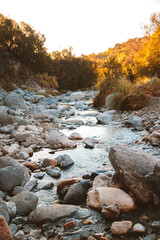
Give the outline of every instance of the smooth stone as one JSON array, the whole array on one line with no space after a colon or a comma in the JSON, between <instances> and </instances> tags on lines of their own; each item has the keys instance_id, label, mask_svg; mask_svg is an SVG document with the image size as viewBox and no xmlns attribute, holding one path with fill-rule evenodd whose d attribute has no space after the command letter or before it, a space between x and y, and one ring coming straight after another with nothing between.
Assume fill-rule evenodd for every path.
<instances>
[{"instance_id":1,"label":"smooth stone","mask_svg":"<svg viewBox=\"0 0 160 240\"><path fill-rule=\"evenodd\" d=\"M117 235L123 235L127 234L132 227L132 222L130 221L116 221L118 222L113 222L111 226L111 230L112 234Z\"/></svg>"},{"instance_id":2,"label":"smooth stone","mask_svg":"<svg viewBox=\"0 0 160 240\"><path fill-rule=\"evenodd\" d=\"M33 211L30 213L29 218L32 222L37 223L47 222L49 221L56 222L57 220L71 217L78 212L79 208L78 206L70 205L69 205L52 204L45 206L41 206L37 208Z\"/></svg>"},{"instance_id":3,"label":"smooth stone","mask_svg":"<svg viewBox=\"0 0 160 240\"><path fill-rule=\"evenodd\" d=\"M103 204L116 204L118 205L120 210L126 212L132 209L135 207L133 199L126 193L120 189L116 188L108 187L98 187L100 188L95 188L88 192L87 201L87 205L92 208L101 210Z\"/></svg>"},{"instance_id":4,"label":"smooth stone","mask_svg":"<svg viewBox=\"0 0 160 240\"><path fill-rule=\"evenodd\" d=\"M17 212L17 208L15 203L13 202L6 202L6 203L8 210L9 215L11 219L15 217Z\"/></svg>"},{"instance_id":5,"label":"smooth stone","mask_svg":"<svg viewBox=\"0 0 160 240\"><path fill-rule=\"evenodd\" d=\"M0 215L2 215L5 219L8 224L9 221L9 215L8 208L5 201L3 201L0 197Z\"/></svg>"},{"instance_id":6,"label":"smooth stone","mask_svg":"<svg viewBox=\"0 0 160 240\"><path fill-rule=\"evenodd\" d=\"M75 132L74 132L68 136L68 139L73 140L82 140L83 139L81 135L79 133Z\"/></svg>"},{"instance_id":7,"label":"smooth stone","mask_svg":"<svg viewBox=\"0 0 160 240\"><path fill-rule=\"evenodd\" d=\"M146 226L145 228L142 224L138 223L134 225L132 231L135 233L141 233L139 234L144 233L146 232Z\"/></svg>"},{"instance_id":8,"label":"smooth stone","mask_svg":"<svg viewBox=\"0 0 160 240\"><path fill-rule=\"evenodd\" d=\"M60 155L56 158L57 162L57 165L61 168L66 169L73 165L74 163L74 162L70 157L69 155L65 154L64 155Z\"/></svg>"}]
</instances>

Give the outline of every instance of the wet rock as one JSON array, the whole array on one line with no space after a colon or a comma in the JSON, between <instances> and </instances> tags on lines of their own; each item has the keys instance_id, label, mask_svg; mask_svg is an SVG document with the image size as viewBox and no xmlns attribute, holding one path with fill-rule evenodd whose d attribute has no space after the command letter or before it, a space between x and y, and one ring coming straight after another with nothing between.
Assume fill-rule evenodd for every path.
<instances>
[{"instance_id":1,"label":"wet rock","mask_svg":"<svg viewBox=\"0 0 160 240\"><path fill-rule=\"evenodd\" d=\"M12 234L13 235L17 232L18 228L16 224L11 224L13 223L9 224L9 227Z\"/></svg>"},{"instance_id":2,"label":"wet rock","mask_svg":"<svg viewBox=\"0 0 160 240\"><path fill-rule=\"evenodd\" d=\"M19 109L23 109L27 111L28 113L28 107L24 100L23 101L22 97L15 93L10 93L5 97L4 101L4 105L9 107L14 110Z\"/></svg>"},{"instance_id":3,"label":"wet rock","mask_svg":"<svg viewBox=\"0 0 160 240\"><path fill-rule=\"evenodd\" d=\"M111 230L112 234L117 235L123 235L127 234L132 227L132 222L130 221L120 221L118 222L113 222L111 226Z\"/></svg>"},{"instance_id":4,"label":"wet rock","mask_svg":"<svg viewBox=\"0 0 160 240\"><path fill-rule=\"evenodd\" d=\"M12 235L8 225L4 217L2 216L0 216L0 239L3 240L12 240Z\"/></svg>"},{"instance_id":5,"label":"wet rock","mask_svg":"<svg viewBox=\"0 0 160 240\"><path fill-rule=\"evenodd\" d=\"M12 197L10 201L15 203L17 208L17 214L20 215L26 215L28 214L36 208L38 202L38 198L36 194L28 191L22 191L22 192L13 197Z\"/></svg>"},{"instance_id":6,"label":"wet rock","mask_svg":"<svg viewBox=\"0 0 160 240\"><path fill-rule=\"evenodd\" d=\"M46 143L49 144L54 147L59 147L64 146L68 147L73 148L77 146L77 144L72 141L68 139L67 138L65 135L57 130L51 130L46 136Z\"/></svg>"},{"instance_id":7,"label":"wet rock","mask_svg":"<svg viewBox=\"0 0 160 240\"><path fill-rule=\"evenodd\" d=\"M36 173L32 176L39 179L42 179L44 177L45 173L43 172L38 172L40 173Z\"/></svg>"},{"instance_id":8,"label":"wet rock","mask_svg":"<svg viewBox=\"0 0 160 240\"><path fill-rule=\"evenodd\" d=\"M54 183L52 182L50 182L46 184L41 188L41 190L45 190L52 189L54 185Z\"/></svg>"},{"instance_id":9,"label":"wet rock","mask_svg":"<svg viewBox=\"0 0 160 240\"><path fill-rule=\"evenodd\" d=\"M87 104L82 101L79 101L75 103L75 107L76 109L87 110L90 108L88 107L90 106L86 105Z\"/></svg>"},{"instance_id":10,"label":"wet rock","mask_svg":"<svg viewBox=\"0 0 160 240\"><path fill-rule=\"evenodd\" d=\"M82 140L83 139L81 135L79 133L75 132L74 132L68 136L68 139L73 140Z\"/></svg>"},{"instance_id":11,"label":"wet rock","mask_svg":"<svg viewBox=\"0 0 160 240\"><path fill-rule=\"evenodd\" d=\"M54 169L56 168L52 169L52 167L47 167L46 169L46 173L52 177L55 178L60 178L61 177L61 173L60 173L59 169Z\"/></svg>"},{"instance_id":12,"label":"wet rock","mask_svg":"<svg viewBox=\"0 0 160 240\"><path fill-rule=\"evenodd\" d=\"M157 161L157 162L154 169L155 178L157 189L160 195L160 161Z\"/></svg>"},{"instance_id":13,"label":"wet rock","mask_svg":"<svg viewBox=\"0 0 160 240\"><path fill-rule=\"evenodd\" d=\"M43 206L39 207L34 210L34 211L30 213L29 218L32 221L36 223L48 222L49 221L55 222L60 219L67 218L71 217L78 212L79 208L79 207L72 205L67 205L53 204L49 204L51 205Z\"/></svg>"},{"instance_id":14,"label":"wet rock","mask_svg":"<svg viewBox=\"0 0 160 240\"><path fill-rule=\"evenodd\" d=\"M109 110L111 111L107 111L103 113L98 114L96 117L98 121L98 123L103 124L107 124L111 122L112 120L113 115L118 112L114 111L116 110Z\"/></svg>"},{"instance_id":15,"label":"wet rock","mask_svg":"<svg viewBox=\"0 0 160 240\"><path fill-rule=\"evenodd\" d=\"M28 181L24 186L24 188L29 191L31 191L35 186L36 188L36 186L38 183L37 179L32 179Z\"/></svg>"},{"instance_id":16,"label":"wet rock","mask_svg":"<svg viewBox=\"0 0 160 240\"><path fill-rule=\"evenodd\" d=\"M146 226L145 228L142 224L138 223L134 225L132 230L134 233L141 234L146 232Z\"/></svg>"},{"instance_id":17,"label":"wet rock","mask_svg":"<svg viewBox=\"0 0 160 240\"><path fill-rule=\"evenodd\" d=\"M8 224L9 221L9 215L8 208L5 202L6 201L3 201L0 197L0 215L2 215L5 219Z\"/></svg>"},{"instance_id":18,"label":"wet rock","mask_svg":"<svg viewBox=\"0 0 160 240\"><path fill-rule=\"evenodd\" d=\"M115 220L118 219L118 218L120 214L120 210L118 205L116 204L105 204L102 206L102 210L101 212L104 219L111 219Z\"/></svg>"},{"instance_id":19,"label":"wet rock","mask_svg":"<svg viewBox=\"0 0 160 240\"><path fill-rule=\"evenodd\" d=\"M1 190L0 193L0 197L3 201L5 197L5 195Z\"/></svg>"},{"instance_id":20,"label":"wet rock","mask_svg":"<svg viewBox=\"0 0 160 240\"><path fill-rule=\"evenodd\" d=\"M153 196L156 192L155 191L155 182L153 177L153 173L156 162L156 160L149 154L141 150L137 149L136 150L131 148L127 146L119 145L110 148L109 155L109 159L116 173L122 182L133 192L137 199L143 203L146 203L153 202Z\"/></svg>"},{"instance_id":21,"label":"wet rock","mask_svg":"<svg viewBox=\"0 0 160 240\"><path fill-rule=\"evenodd\" d=\"M88 137L83 140L84 143L86 148L88 148L93 149L96 143L98 143L98 141L93 138L90 138Z\"/></svg>"},{"instance_id":22,"label":"wet rock","mask_svg":"<svg viewBox=\"0 0 160 240\"><path fill-rule=\"evenodd\" d=\"M93 189L92 190L88 192L87 201L87 205L92 208L98 209L102 209L102 205L105 204L116 204L118 205L120 210L126 212L124 211L128 211L134 208L134 202L132 198L126 193L120 189L116 188L106 187L101 187Z\"/></svg>"},{"instance_id":23,"label":"wet rock","mask_svg":"<svg viewBox=\"0 0 160 240\"><path fill-rule=\"evenodd\" d=\"M64 229L68 229L73 227L77 225L76 224L74 221L71 221L64 224Z\"/></svg>"},{"instance_id":24,"label":"wet rock","mask_svg":"<svg viewBox=\"0 0 160 240\"><path fill-rule=\"evenodd\" d=\"M80 182L76 183L69 187L68 191L64 198L64 200L63 200L65 204L68 204L79 205L85 202L86 201L88 189L91 187L88 180L83 180Z\"/></svg>"},{"instance_id":25,"label":"wet rock","mask_svg":"<svg viewBox=\"0 0 160 240\"><path fill-rule=\"evenodd\" d=\"M66 154L62 155L60 155L56 158L57 162L57 165L61 168L66 169L73 165L74 163L74 161L70 158L71 157Z\"/></svg>"},{"instance_id":26,"label":"wet rock","mask_svg":"<svg viewBox=\"0 0 160 240\"><path fill-rule=\"evenodd\" d=\"M60 195L61 191L66 187L68 187L80 181L82 179L80 178L73 178L69 179L64 179L58 182L57 189L57 194Z\"/></svg>"}]
</instances>

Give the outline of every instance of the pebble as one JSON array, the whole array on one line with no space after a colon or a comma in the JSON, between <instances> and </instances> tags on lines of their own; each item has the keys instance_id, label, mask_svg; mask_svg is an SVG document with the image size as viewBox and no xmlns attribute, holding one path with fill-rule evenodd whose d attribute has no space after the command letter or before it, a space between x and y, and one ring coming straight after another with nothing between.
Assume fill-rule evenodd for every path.
<instances>
[{"instance_id":1,"label":"pebble","mask_svg":"<svg viewBox=\"0 0 160 240\"><path fill-rule=\"evenodd\" d=\"M127 234L132 227L132 222L130 221L118 221L120 222L116 221L118 222L113 222L111 226L111 230L112 234L117 235L123 235Z\"/></svg>"}]
</instances>

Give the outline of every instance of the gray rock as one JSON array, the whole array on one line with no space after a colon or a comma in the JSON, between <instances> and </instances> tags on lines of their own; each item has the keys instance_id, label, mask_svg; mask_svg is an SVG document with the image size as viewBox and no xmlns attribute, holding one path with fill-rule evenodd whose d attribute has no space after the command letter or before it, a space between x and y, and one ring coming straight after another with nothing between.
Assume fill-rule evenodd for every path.
<instances>
[{"instance_id":1,"label":"gray rock","mask_svg":"<svg viewBox=\"0 0 160 240\"><path fill-rule=\"evenodd\" d=\"M17 122L17 118L16 117L3 112L0 114L0 126L6 126L4 125L15 124L13 123Z\"/></svg>"},{"instance_id":2,"label":"gray rock","mask_svg":"<svg viewBox=\"0 0 160 240\"><path fill-rule=\"evenodd\" d=\"M90 106L86 105L87 104L82 101L79 101L75 103L75 107L76 109L87 110L90 108L88 107Z\"/></svg>"},{"instance_id":3,"label":"gray rock","mask_svg":"<svg viewBox=\"0 0 160 240\"><path fill-rule=\"evenodd\" d=\"M11 224L13 223L9 224L9 227L11 231L12 235L15 235L16 231L17 233L18 228L16 224Z\"/></svg>"},{"instance_id":4,"label":"gray rock","mask_svg":"<svg viewBox=\"0 0 160 240\"><path fill-rule=\"evenodd\" d=\"M17 208L15 203L13 202L6 202L6 203L8 210L9 215L11 219L15 217L17 212Z\"/></svg>"},{"instance_id":5,"label":"gray rock","mask_svg":"<svg viewBox=\"0 0 160 240\"><path fill-rule=\"evenodd\" d=\"M15 203L17 208L17 214L20 215L26 215L28 214L36 208L38 202L38 198L36 194L28 191L22 191L22 192L13 197L12 197L10 201Z\"/></svg>"},{"instance_id":6,"label":"gray rock","mask_svg":"<svg viewBox=\"0 0 160 240\"><path fill-rule=\"evenodd\" d=\"M46 170L47 174L54 178L60 178L61 176L61 175L60 171L56 169L52 169L52 167L47 167Z\"/></svg>"},{"instance_id":7,"label":"gray rock","mask_svg":"<svg viewBox=\"0 0 160 240\"><path fill-rule=\"evenodd\" d=\"M64 198L64 200L63 200L65 204L68 204L79 205L85 202L87 197L88 188L90 187L92 187L88 184L88 187L85 187L83 184L83 182L80 182L76 183L70 186L67 193ZM88 181L86 182L88 183Z\"/></svg>"},{"instance_id":8,"label":"gray rock","mask_svg":"<svg viewBox=\"0 0 160 240\"><path fill-rule=\"evenodd\" d=\"M107 124L111 122L113 117L113 115L117 112L114 110L109 110L111 111L107 111L103 113L98 114L96 117L98 121L98 123L103 124Z\"/></svg>"},{"instance_id":9,"label":"gray rock","mask_svg":"<svg viewBox=\"0 0 160 240\"><path fill-rule=\"evenodd\" d=\"M53 188L54 184L53 182L50 182L46 184L40 189L43 190L47 190Z\"/></svg>"},{"instance_id":10,"label":"gray rock","mask_svg":"<svg viewBox=\"0 0 160 240\"><path fill-rule=\"evenodd\" d=\"M0 96L4 99L7 94L8 94L4 89L0 89Z\"/></svg>"},{"instance_id":11,"label":"gray rock","mask_svg":"<svg viewBox=\"0 0 160 240\"><path fill-rule=\"evenodd\" d=\"M7 206L5 202L6 201L3 201L0 197L0 215L4 216L5 219L8 224L9 221L9 214Z\"/></svg>"},{"instance_id":12,"label":"gray rock","mask_svg":"<svg viewBox=\"0 0 160 240\"><path fill-rule=\"evenodd\" d=\"M26 189L25 188L20 186L16 186L13 190L12 192L12 196L14 196L22 192L22 191L26 191Z\"/></svg>"},{"instance_id":13,"label":"gray rock","mask_svg":"<svg viewBox=\"0 0 160 240\"><path fill-rule=\"evenodd\" d=\"M14 128L14 126L12 125L7 125L0 128L0 133L5 134L11 134Z\"/></svg>"},{"instance_id":14,"label":"gray rock","mask_svg":"<svg viewBox=\"0 0 160 240\"><path fill-rule=\"evenodd\" d=\"M61 168L66 169L74 164L74 161L70 158L71 157L66 154L63 155L59 155L56 159L57 161L57 165Z\"/></svg>"},{"instance_id":15,"label":"gray rock","mask_svg":"<svg viewBox=\"0 0 160 240\"><path fill-rule=\"evenodd\" d=\"M143 203L148 203L153 202L153 197L156 193L155 186L155 182L153 177L153 173L156 162L156 158L155 160L151 155L147 153L142 150L131 148L127 146L119 145L110 148L109 155L109 159L116 173L120 179L134 194L137 199Z\"/></svg>"},{"instance_id":16,"label":"gray rock","mask_svg":"<svg viewBox=\"0 0 160 240\"><path fill-rule=\"evenodd\" d=\"M88 137L83 140L83 141L85 144L85 148L88 148L93 149L96 143L98 143L98 141L93 138L90 138Z\"/></svg>"},{"instance_id":17,"label":"gray rock","mask_svg":"<svg viewBox=\"0 0 160 240\"><path fill-rule=\"evenodd\" d=\"M42 179L44 177L45 173L43 172L38 172L40 173L36 173L32 176L39 179Z\"/></svg>"},{"instance_id":18,"label":"gray rock","mask_svg":"<svg viewBox=\"0 0 160 240\"><path fill-rule=\"evenodd\" d=\"M70 205L69 205L51 204L50 205L44 206L39 207L34 210L34 211L30 213L29 218L32 222L39 223L47 222L49 221L56 222L56 221L64 218L68 218L71 217L78 212L79 208L78 206Z\"/></svg>"},{"instance_id":19,"label":"gray rock","mask_svg":"<svg viewBox=\"0 0 160 240\"><path fill-rule=\"evenodd\" d=\"M19 186L22 185L24 179L23 178L23 172L20 171L19 167L10 166L6 166L8 167L2 168L0 170L0 188L3 192L4 191L8 192L13 190L15 186Z\"/></svg>"},{"instance_id":20,"label":"gray rock","mask_svg":"<svg viewBox=\"0 0 160 240\"><path fill-rule=\"evenodd\" d=\"M31 98L32 103L36 103L35 104L39 102L41 100L45 99L45 96L43 95L32 95Z\"/></svg>"},{"instance_id":21,"label":"gray rock","mask_svg":"<svg viewBox=\"0 0 160 240\"><path fill-rule=\"evenodd\" d=\"M114 109L115 105L114 103L114 99L120 94L118 93L114 93L109 95L106 97L105 104L105 106L107 110L110 110Z\"/></svg>"},{"instance_id":22,"label":"gray rock","mask_svg":"<svg viewBox=\"0 0 160 240\"><path fill-rule=\"evenodd\" d=\"M37 179L32 179L28 181L24 186L24 188L29 191L31 191L35 186L36 188L36 186L38 183Z\"/></svg>"},{"instance_id":23,"label":"gray rock","mask_svg":"<svg viewBox=\"0 0 160 240\"><path fill-rule=\"evenodd\" d=\"M14 110L19 109L23 109L27 111L28 113L28 107L24 100L23 101L22 97L15 93L12 92L10 93L5 97L4 101L4 105L9 107Z\"/></svg>"},{"instance_id":24,"label":"gray rock","mask_svg":"<svg viewBox=\"0 0 160 240\"><path fill-rule=\"evenodd\" d=\"M145 237L144 236L144 240L159 240L157 239L156 238L156 234L151 234L149 235Z\"/></svg>"},{"instance_id":25,"label":"gray rock","mask_svg":"<svg viewBox=\"0 0 160 240\"><path fill-rule=\"evenodd\" d=\"M0 198L4 200L5 199L5 195L1 190L0 192Z\"/></svg>"},{"instance_id":26,"label":"gray rock","mask_svg":"<svg viewBox=\"0 0 160 240\"><path fill-rule=\"evenodd\" d=\"M26 239L23 231L21 230L20 230L14 235L15 239L16 240L25 240Z\"/></svg>"},{"instance_id":27,"label":"gray rock","mask_svg":"<svg viewBox=\"0 0 160 240\"><path fill-rule=\"evenodd\" d=\"M29 180L30 176L27 168L22 165L17 161L9 157L0 157L0 170L5 169L5 168L11 166L9 167L13 167L15 168L19 171L18 175L22 175L22 179L20 179L20 181L22 180L22 185ZM11 185L9 186L13 186L12 182L11 184L11 179L10 181L7 175L7 180L6 184L2 178L2 180L4 183L6 187L8 183L9 184ZM13 180L15 184L16 187L18 185L14 179ZM11 174L10 172L9 175L12 178L10 179L14 178ZM15 172L13 170L13 175L14 175L16 171L17 173L16 169ZM11 187L10 187L11 189L13 188Z\"/></svg>"},{"instance_id":28,"label":"gray rock","mask_svg":"<svg viewBox=\"0 0 160 240\"><path fill-rule=\"evenodd\" d=\"M32 136L32 134L28 133L21 133L17 134L15 138L16 138L16 141L21 142L19 143L24 142L28 139L27 138L33 137Z\"/></svg>"}]
</instances>

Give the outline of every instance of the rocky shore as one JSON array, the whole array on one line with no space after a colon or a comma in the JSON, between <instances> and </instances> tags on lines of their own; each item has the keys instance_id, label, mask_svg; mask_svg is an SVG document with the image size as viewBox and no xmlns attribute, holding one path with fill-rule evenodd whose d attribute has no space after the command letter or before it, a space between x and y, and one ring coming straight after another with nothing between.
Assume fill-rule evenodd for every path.
<instances>
[{"instance_id":1,"label":"rocky shore","mask_svg":"<svg viewBox=\"0 0 160 240\"><path fill-rule=\"evenodd\" d=\"M46 97L44 89L38 93L20 89L15 90L9 93L0 88L0 240L7 240L49 240L56 239L69 240L73 239L90 240L115 240L120 239L155 240L160 239L160 110L160 98L151 98L149 106L136 112L126 112L120 113L113 110L108 110L109 106L98 111L92 108L92 100L96 92L92 90L81 92L68 92L56 97L50 96ZM123 135L123 129L129 134L136 134L135 139L127 140ZM105 132L107 125L111 131L111 135L107 132L108 142L105 135L100 139L101 130ZM82 166L70 155L76 150ZM116 129L121 129L120 135L114 140L114 136ZM41 157L34 157L36 153L40 153ZM81 149L86 149L83 156ZM44 151L48 151L49 157Z\"/></svg>"}]
</instances>

